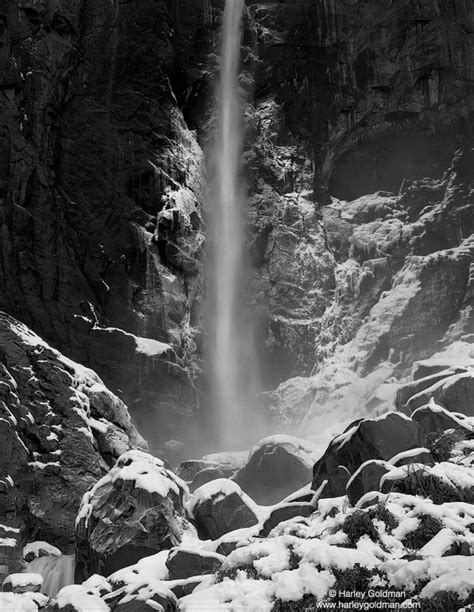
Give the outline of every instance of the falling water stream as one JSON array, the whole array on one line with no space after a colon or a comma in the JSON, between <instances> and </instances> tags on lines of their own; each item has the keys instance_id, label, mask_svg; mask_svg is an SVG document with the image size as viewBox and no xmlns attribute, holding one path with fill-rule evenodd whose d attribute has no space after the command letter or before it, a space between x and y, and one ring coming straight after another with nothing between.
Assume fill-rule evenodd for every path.
<instances>
[{"instance_id":1,"label":"falling water stream","mask_svg":"<svg viewBox=\"0 0 474 612\"><path fill-rule=\"evenodd\" d=\"M59 556L49 556L39 557L30 562L25 569L25 573L29 573L40 574L43 578L43 582L41 592L51 597L55 597L58 592L65 586L74 584L75 560L75 555L63 555Z\"/></svg>"},{"instance_id":2,"label":"falling water stream","mask_svg":"<svg viewBox=\"0 0 474 612\"><path fill-rule=\"evenodd\" d=\"M233 449L252 439L254 433L256 364L253 347L253 329L244 298L245 260L244 252L245 236L245 189L242 184L243 104L239 83L242 41L242 22L244 10L244 0L226 0L224 15L220 76L217 97L217 124L211 163L213 172L212 207L210 218L210 231L212 246L208 268L208 291L209 305L208 335L209 339L208 360L214 433L221 448Z\"/></svg>"}]
</instances>

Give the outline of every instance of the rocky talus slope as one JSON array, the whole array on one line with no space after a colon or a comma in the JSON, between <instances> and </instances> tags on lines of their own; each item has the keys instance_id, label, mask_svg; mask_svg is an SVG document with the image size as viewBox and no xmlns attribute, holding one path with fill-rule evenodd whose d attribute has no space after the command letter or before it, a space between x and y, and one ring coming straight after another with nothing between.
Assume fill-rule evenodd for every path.
<instances>
[{"instance_id":1,"label":"rocky talus slope","mask_svg":"<svg viewBox=\"0 0 474 612\"><path fill-rule=\"evenodd\" d=\"M5 581L0 598L2 609L37 612L121 612L245 610L251 612L285 612L317 609L328 603L348 610L360 606L400 605L430 612L435 610L466 611L474 601L472 554L474 550L474 422L473 418L474 366L442 369L439 360L416 365L426 375L400 388L399 397L405 412L392 411L371 419L360 419L332 440L322 457L312 444L285 435L268 438L255 447L240 470L235 459L232 478L213 477L190 493L187 483L164 466L163 462L140 450L127 450L82 499L76 521L76 583L51 594L36 573L11 574ZM24 555L57 555L61 552L43 541L26 545ZM273 491L276 503L258 505L237 483L248 491ZM312 482L301 486L300 474L307 463L314 465ZM189 462L179 470L190 478L192 467ZM19 542L14 549L21 558Z\"/></svg>"}]
</instances>

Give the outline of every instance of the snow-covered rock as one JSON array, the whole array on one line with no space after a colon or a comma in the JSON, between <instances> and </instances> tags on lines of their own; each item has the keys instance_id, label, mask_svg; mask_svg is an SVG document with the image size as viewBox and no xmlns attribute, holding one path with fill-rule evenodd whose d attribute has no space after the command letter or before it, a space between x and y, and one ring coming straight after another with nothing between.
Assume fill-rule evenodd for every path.
<instances>
[{"instance_id":1,"label":"snow-covered rock","mask_svg":"<svg viewBox=\"0 0 474 612\"><path fill-rule=\"evenodd\" d=\"M251 498L260 504L270 504L278 502L297 489L309 483L312 477L312 470L317 449L311 443L289 435L276 435L262 439L250 452L248 461L236 474L233 478Z\"/></svg>"},{"instance_id":2,"label":"snow-covered rock","mask_svg":"<svg viewBox=\"0 0 474 612\"><path fill-rule=\"evenodd\" d=\"M228 479L216 479L197 489L192 496L188 507L196 525L200 536L205 539L209 538L214 540L231 531L258 524L259 507L243 492L237 483Z\"/></svg>"},{"instance_id":3,"label":"snow-covered rock","mask_svg":"<svg viewBox=\"0 0 474 612\"><path fill-rule=\"evenodd\" d=\"M43 578L40 574L32 573L18 573L14 574L11 574L4 579L2 589L5 592L23 593L28 592L39 592L43 583Z\"/></svg>"},{"instance_id":4,"label":"snow-covered rock","mask_svg":"<svg viewBox=\"0 0 474 612\"><path fill-rule=\"evenodd\" d=\"M184 531L189 527L184 515L183 499L188 492L186 484L172 472L166 468L161 460L141 451L129 451L120 457L109 473L96 483L92 489L84 495L77 519L76 527L77 575L84 578L96 573L107 575L144 557L179 544Z\"/></svg>"},{"instance_id":5,"label":"snow-covered rock","mask_svg":"<svg viewBox=\"0 0 474 612\"><path fill-rule=\"evenodd\" d=\"M400 413L391 412L375 419L363 419L352 424L343 433L332 440L325 453L314 467L313 483L312 488L316 491L323 481L328 480L327 485L321 494L325 497L334 497L345 494L348 481L357 469L366 462L374 459L387 461L401 452L422 447L424 442L423 432L417 423Z\"/></svg>"}]
</instances>

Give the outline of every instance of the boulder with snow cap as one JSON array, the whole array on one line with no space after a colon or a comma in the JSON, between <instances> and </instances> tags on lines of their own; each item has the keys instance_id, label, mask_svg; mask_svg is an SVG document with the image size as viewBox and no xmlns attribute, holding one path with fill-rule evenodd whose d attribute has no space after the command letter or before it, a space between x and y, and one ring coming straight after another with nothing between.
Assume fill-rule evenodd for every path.
<instances>
[{"instance_id":1,"label":"boulder with snow cap","mask_svg":"<svg viewBox=\"0 0 474 612\"><path fill-rule=\"evenodd\" d=\"M380 487L380 481L383 476L392 469L391 465L387 462L382 460L369 460L361 465L355 473L351 477L346 486L347 495L350 503L354 505L366 494L372 491L378 491Z\"/></svg>"},{"instance_id":2,"label":"boulder with snow cap","mask_svg":"<svg viewBox=\"0 0 474 612\"><path fill-rule=\"evenodd\" d=\"M310 443L295 437L286 435L277 435L262 439L251 451L248 461L237 473L233 478L242 488L249 495L259 504L271 504L279 502L291 493L310 482L314 463L314 454L316 449Z\"/></svg>"},{"instance_id":3,"label":"boulder with snow cap","mask_svg":"<svg viewBox=\"0 0 474 612\"><path fill-rule=\"evenodd\" d=\"M316 510L315 506L310 503L301 502L299 503L283 503L278 505L271 511L270 515L264 523L259 535L262 536L267 536L272 530L276 526L285 521L299 517L304 518L309 516Z\"/></svg>"},{"instance_id":4,"label":"boulder with snow cap","mask_svg":"<svg viewBox=\"0 0 474 612\"><path fill-rule=\"evenodd\" d=\"M398 409L402 409L412 397L421 393L435 384L451 376L468 372L467 366L451 366L444 368L443 367L423 370L414 369L413 376L413 381L405 383L399 387L396 393L395 404ZM424 376L419 375L422 372L427 372Z\"/></svg>"},{"instance_id":5,"label":"boulder with snow cap","mask_svg":"<svg viewBox=\"0 0 474 612\"><path fill-rule=\"evenodd\" d=\"M380 460L387 461L399 453L413 449L423 447L424 437L423 432L419 425L403 414L392 412L376 418L359 420L350 425L344 433L332 440L323 456L314 466L312 487L315 491L325 479L329 482L322 492L321 497L337 497L346 494L346 486L354 472L364 463L371 460Z\"/></svg>"},{"instance_id":6,"label":"boulder with snow cap","mask_svg":"<svg viewBox=\"0 0 474 612\"><path fill-rule=\"evenodd\" d=\"M171 550L166 562L166 567L168 568L170 580L178 580L201 575L215 573L221 566L225 558L223 555L216 553L195 549L181 547L177 547Z\"/></svg>"},{"instance_id":7,"label":"boulder with snow cap","mask_svg":"<svg viewBox=\"0 0 474 612\"><path fill-rule=\"evenodd\" d=\"M48 605L45 612L109 612L110 608L95 591L94 589L90 589L80 585L72 585L62 588L56 596Z\"/></svg>"},{"instance_id":8,"label":"boulder with snow cap","mask_svg":"<svg viewBox=\"0 0 474 612\"><path fill-rule=\"evenodd\" d=\"M224 452L207 455L198 460L187 460L182 462L178 467L176 472L182 479L186 481L191 491L192 491L212 480L219 478L230 478L246 463L248 456L247 452L235 452Z\"/></svg>"},{"instance_id":9,"label":"boulder with snow cap","mask_svg":"<svg viewBox=\"0 0 474 612\"><path fill-rule=\"evenodd\" d=\"M439 405L451 412L463 414L467 416L474 416L474 369L465 370L454 374L451 370L416 382L419 383L432 383L408 398L404 404L409 413L413 413L416 409L426 405L432 399Z\"/></svg>"},{"instance_id":10,"label":"boulder with snow cap","mask_svg":"<svg viewBox=\"0 0 474 612\"><path fill-rule=\"evenodd\" d=\"M2 589L5 592L23 593L28 592L39 592L43 583L43 578L40 574L32 573L17 573L7 576L3 582Z\"/></svg>"},{"instance_id":11,"label":"boulder with snow cap","mask_svg":"<svg viewBox=\"0 0 474 612\"><path fill-rule=\"evenodd\" d=\"M143 557L179 544L184 530L189 526L184 516L183 499L188 490L185 483L163 465L161 460L141 451L129 451L120 457L114 466L83 498L76 525L77 579L82 580L95 573L107 575L114 571L131 564Z\"/></svg>"},{"instance_id":12,"label":"boulder with snow cap","mask_svg":"<svg viewBox=\"0 0 474 612\"><path fill-rule=\"evenodd\" d=\"M214 540L229 532L254 525L258 523L258 506L241 489L238 484L228 479L218 479L210 482L197 489L192 496L189 508L201 538Z\"/></svg>"},{"instance_id":13,"label":"boulder with snow cap","mask_svg":"<svg viewBox=\"0 0 474 612\"><path fill-rule=\"evenodd\" d=\"M173 592L163 583L159 584L157 583L138 585L131 589L115 603L113 599L109 599L110 596L106 596L105 600L110 604L110 608L115 612L156 612L157 610L161 612L175 612L179 609L177 599Z\"/></svg>"},{"instance_id":14,"label":"boulder with snow cap","mask_svg":"<svg viewBox=\"0 0 474 612\"><path fill-rule=\"evenodd\" d=\"M412 420L418 422L426 434L434 433L451 429L460 429L468 432L473 430L472 424L465 418L461 415L457 415L436 404L433 399L428 404L416 409L411 416Z\"/></svg>"}]
</instances>

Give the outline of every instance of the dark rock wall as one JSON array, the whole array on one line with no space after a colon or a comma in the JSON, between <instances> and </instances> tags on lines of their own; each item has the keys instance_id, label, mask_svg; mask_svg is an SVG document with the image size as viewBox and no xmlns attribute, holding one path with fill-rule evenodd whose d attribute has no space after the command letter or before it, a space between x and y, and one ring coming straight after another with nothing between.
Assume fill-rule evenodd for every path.
<instances>
[{"instance_id":1,"label":"dark rock wall","mask_svg":"<svg viewBox=\"0 0 474 612\"><path fill-rule=\"evenodd\" d=\"M256 81L256 99L264 101L272 95L283 110L286 128L301 141L308 143L316 160L315 187L321 192L349 199L380 189L397 190L403 178L440 177L454 152L471 128L473 106L473 62L472 39L474 27L474 11L471 3L460 0L318 0L288 0L279 3L267 2L249 3L257 32L260 63Z\"/></svg>"},{"instance_id":2,"label":"dark rock wall","mask_svg":"<svg viewBox=\"0 0 474 612\"><path fill-rule=\"evenodd\" d=\"M201 276L206 216L201 147L213 118L211 107L223 0L134 0L127 3L53 0L0 0L0 308L24 321L64 353L96 369L104 379L131 407L143 427L156 415L157 444L179 435L184 420L191 427L198 402L192 378L199 375ZM248 177L250 232L248 248L253 266L249 278L249 291L259 318L259 344L267 387L295 373L310 374L321 341L329 353L337 343L349 340L404 263L401 259L389 273L375 266L371 285L353 307L346 304L334 313L334 297L338 290L338 265L354 255L358 266L381 256L359 253L354 228L335 213L323 214L318 207L328 202L328 194L347 199L382 189L398 192L403 179L441 178L456 149L472 142L473 84L473 7L466 0L282 0L278 2L248 2L242 82L249 99L246 111L248 135L244 159ZM170 345L163 352L145 359L130 334L151 338ZM434 236L418 239L415 253L433 252ZM452 240L441 239L439 248L455 247L465 235Z\"/></svg>"},{"instance_id":3,"label":"dark rock wall","mask_svg":"<svg viewBox=\"0 0 474 612\"><path fill-rule=\"evenodd\" d=\"M107 337L101 337L103 355L97 358L96 341L91 333L93 325L118 328L130 333L168 342L184 360L195 351L190 313L199 291L198 267L203 240L199 203L201 196L201 150L183 120L169 81L176 62L171 8L167 2L146 0L128 3L48 0L39 2L1 1L0 94L0 219L1 231L0 281L0 308L24 321L67 354L104 372L104 378L130 402L138 398L134 389L119 384L122 355L120 343L107 344ZM187 374L183 369L169 395L193 412L197 399ZM115 362L115 375L111 377L103 362ZM163 389L163 378L155 383L155 391Z\"/></svg>"}]
</instances>

